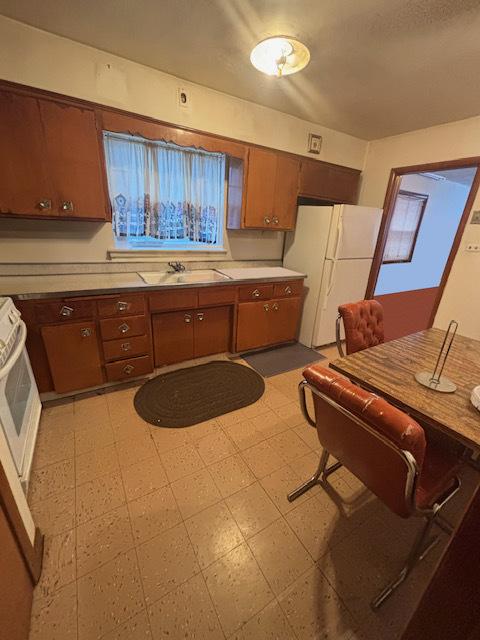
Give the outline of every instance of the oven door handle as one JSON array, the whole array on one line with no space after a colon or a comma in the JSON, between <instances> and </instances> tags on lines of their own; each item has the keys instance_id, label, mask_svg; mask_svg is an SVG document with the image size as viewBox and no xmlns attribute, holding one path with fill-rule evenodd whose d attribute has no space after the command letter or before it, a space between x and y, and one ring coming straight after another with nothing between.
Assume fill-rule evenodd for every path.
<instances>
[{"instance_id":1,"label":"oven door handle","mask_svg":"<svg viewBox=\"0 0 480 640\"><path fill-rule=\"evenodd\" d=\"M14 349L11 353L9 358L4 366L0 370L0 380L9 374L9 373L15 364L22 351L25 346L27 334L26 324L21 320L19 322L19 330L17 339L17 343Z\"/></svg>"}]
</instances>

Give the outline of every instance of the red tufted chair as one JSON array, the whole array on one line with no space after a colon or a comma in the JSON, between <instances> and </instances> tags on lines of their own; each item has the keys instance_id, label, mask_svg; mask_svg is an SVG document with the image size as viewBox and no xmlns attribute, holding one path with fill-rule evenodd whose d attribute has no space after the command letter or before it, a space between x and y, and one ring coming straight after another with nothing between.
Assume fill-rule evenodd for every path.
<instances>
[{"instance_id":1,"label":"red tufted chair","mask_svg":"<svg viewBox=\"0 0 480 640\"><path fill-rule=\"evenodd\" d=\"M384 342L383 309L380 303L375 300L364 300L359 302L343 304L338 307L339 316L337 317L336 332L336 341L340 356L344 356L340 338L340 320L343 320L345 335L345 340L347 355L380 344Z\"/></svg>"},{"instance_id":2,"label":"red tufted chair","mask_svg":"<svg viewBox=\"0 0 480 640\"><path fill-rule=\"evenodd\" d=\"M303 372L304 379L299 386L301 408L308 423L316 429L323 450L317 471L313 476L289 495L287 500L292 501L317 484L325 483L329 475L343 465L365 484L391 511L404 518L419 516L426 518L425 525L418 535L404 567L397 578L384 589L371 604L374 609L378 608L405 579L419 559L423 558L439 539L435 538L425 544L434 522L450 533L451 529L444 521L437 518L439 511L458 490L461 485L456 475L462 463L461 459L432 442L427 441L423 428L413 419L381 398L361 388L329 369L314 364ZM315 420L310 417L306 404L305 392L307 388L313 393ZM326 467L330 453L339 461Z\"/></svg>"}]
</instances>

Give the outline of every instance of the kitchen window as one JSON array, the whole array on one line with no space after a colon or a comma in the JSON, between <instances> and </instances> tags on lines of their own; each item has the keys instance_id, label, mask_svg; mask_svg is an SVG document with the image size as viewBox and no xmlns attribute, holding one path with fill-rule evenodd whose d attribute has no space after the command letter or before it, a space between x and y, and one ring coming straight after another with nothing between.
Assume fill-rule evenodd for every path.
<instances>
[{"instance_id":1,"label":"kitchen window","mask_svg":"<svg viewBox=\"0 0 480 640\"><path fill-rule=\"evenodd\" d=\"M113 215L112 220L117 249L136 250L206 251L223 249L225 211L225 155L187 147L161 141L152 141L133 136L104 132L104 138L109 190Z\"/></svg>"},{"instance_id":2,"label":"kitchen window","mask_svg":"<svg viewBox=\"0 0 480 640\"><path fill-rule=\"evenodd\" d=\"M404 263L412 261L414 249L425 209L428 199L428 195L421 194L407 191L399 191L395 204L393 213L388 233L383 258L383 263Z\"/></svg>"}]
</instances>

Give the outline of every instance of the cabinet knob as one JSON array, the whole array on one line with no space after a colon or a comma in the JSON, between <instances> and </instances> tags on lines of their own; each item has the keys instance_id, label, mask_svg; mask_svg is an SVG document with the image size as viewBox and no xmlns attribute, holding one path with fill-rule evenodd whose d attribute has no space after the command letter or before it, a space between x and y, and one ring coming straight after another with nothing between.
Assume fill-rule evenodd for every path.
<instances>
[{"instance_id":1,"label":"cabinet knob","mask_svg":"<svg viewBox=\"0 0 480 640\"><path fill-rule=\"evenodd\" d=\"M256 289L252 291L252 297L256 297L256 298L260 297L260 291L257 289Z\"/></svg>"},{"instance_id":2,"label":"cabinet knob","mask_svg":"<svg viewBox=\"0 0 480 640\"><path fill-rule=\"evenodd\" d=\"M61 307L60 311L60 315L64 317L70 317L74 311L75 310L71 307L65 305Z\"/></svg>"},{"instance_id":3,"label":"cabinet knob","mask_svg":"<svg viewBox=\"0 0 480 640\"><path fill-rule=\"evenodd\" d=\"M269 306L268 304L264 304L264 309L267 313L269 310Z\"/></svg>"},{"instance_id":4,"label":"cabinet knob","mask_svg":"<svg viewBox=\"0 0 480 640\"><path fill-rule=\"evenodd\" d=\"M52 207L52 203L51 199L41 199L37 204L38 208L43 211L46 210L50 210Z\"/></svg>"},{"instance_id":5,"label":"cabinet knob","mask_svg":"<svg viewBox=\"0 0 480 640\"><path fill-rule=\"evenodd\" d=\"M126 352L130 350L131 350L131 344L130 342L126 342L121 344L121 350Z\"/></svg>"},{"instance_id":6,"label":"cabinet knob","mask_svg":"<svg viewBox=\"0 0 480 640\"><path fill-rule=\"evenodd\" d=\"M197 314L197 318L199 321L203 321L204 319L204 315L203 313L199 313Z\"/></svg>"},{"instance_id":7,"label":"cabinet knob","mask_svg":"<svg viewBox=\"0 0 480 640\"><path fill-rule=\"evenodd\" d=\"M80 331L80 333L83 338L90 337L92 334L92 332L90 328L82 328Z\"/></svg>"},{"instance_id":8,"label":"cabinet knob","mask_svg":"<svg viewBox=\"0 0 480 640\"><path fill-rule=\"evenodd\" d=\"M126 323L122 323L118 328L121 333L123 334L127 333L130 329L130 326Z\"/></svg>"},{"instance_id":9,"label":"cabinet knob","mask_svg":"<svg viewBox=\"0 0 480 640\"><path fill-rule=\"evenodd\" d=\"M272 309L276 311L280 308L279 307L278 303L273 303L272 305Z\"/></svg>"},{"instance_id":10,"label":"cabinet knob","mask_svg":"<svg viewBox=\"0 0 480 640\"><path fill-rule=\"evenodd\" d=\"M269 224L271 223L271 218L268 216L264 216L264 223L268 225Z\"/></svg>"},{"instance_id":11,"label":"cabinet knob","mask_svg":"<svg viewBox=\"0 0 480 640\"><path fill-rule=\"evenodd\" d=\"M129 303L125 302L119 301L116 304L117 310L120 311L124 311L128 310L129 307Z\"/></svg>"},{"instance_id":12,"label":"cabinet knob","mask_svg":"<svg viewBox=\"0 0 480 640\"><path fill-rule=\"evenodd\" d=\"M290 295L292 294L292 288L290 286L286 286L284 290L285 294Z\"/></svg>"},{"instance_id":13,"label":"cabinet knob","mask_svg":"<svg viewBox=\"0 0 480 640\"><path fill-rule=\"evenodd\" d=\"M74 206L72 201L63 201L60 206L60 210L63 211L72 211L74 210Z\"/></svg>"},{"instance_id":14,"label":"cabinet knob","mask_svg":"<svg viewBox=\"0 0 480 640\"><path fill-rule=\"evenodd\" d=\"M190 314L185 314L184 317L184 322L188 324L189 323L191 323L192 317Z\"/></svg>"},{"instance_id":15,"label":"cabinet knob","mask_svg":"<svg viewBox=\"0 0 480 640\"><path fill-rule=\"evenodd\" d=\"M272 220L273 224L278 225L279 223L279 218L277 216L273 216Z\"/></svg>"},{"instance_id":16,"label":"cabinet knob","mask_svg":"<svg viewBox=\"0 0 480 640\"><path fill-rule=\"evenodd\" d=\"M134 371L135 367L129 364L123 368L123 372L128 375L129 375Z\"/></svg>"}]
</instances>

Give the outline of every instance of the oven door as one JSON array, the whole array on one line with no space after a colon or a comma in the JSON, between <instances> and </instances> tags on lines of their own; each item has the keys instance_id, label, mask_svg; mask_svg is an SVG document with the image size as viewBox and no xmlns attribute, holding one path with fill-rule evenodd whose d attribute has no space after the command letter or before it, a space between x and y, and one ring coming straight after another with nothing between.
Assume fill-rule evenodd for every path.
<instances>
[{"instance_id":1,"label":"oven door","mask_svg":"<svg viewBox=\"0 0 480 640\"><path fill-rule=\"evenodd\" d=\"M20 322L17 339L8 360L0 370L0 423L5 433L19 476L26 482L28 478L41 408L38 392L25 346L26 336L26 327L23 321Z\"/></svg>"}]
</instances>

